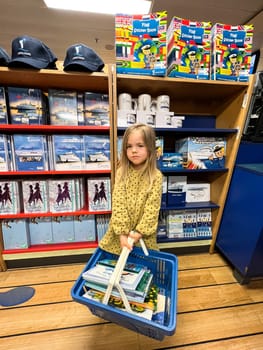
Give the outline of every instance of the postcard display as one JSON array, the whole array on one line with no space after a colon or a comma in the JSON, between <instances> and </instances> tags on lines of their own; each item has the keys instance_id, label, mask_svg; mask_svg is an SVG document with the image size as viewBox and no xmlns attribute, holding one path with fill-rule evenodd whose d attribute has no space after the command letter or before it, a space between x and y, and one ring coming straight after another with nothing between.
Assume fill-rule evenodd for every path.
<instances>
[{"instance_id":1,"label":"postcard display","mask_svg":"<svg viewBox=\"0 0 263 350\"><path fill-rule=\"evenodd\" d=\"M167 19L167 12L165 11L144 15L116 15L115 20L116 60L116 67L117 73L150 75L157 76L166 76L166 41Z\"/></svg>"}]
</instances>

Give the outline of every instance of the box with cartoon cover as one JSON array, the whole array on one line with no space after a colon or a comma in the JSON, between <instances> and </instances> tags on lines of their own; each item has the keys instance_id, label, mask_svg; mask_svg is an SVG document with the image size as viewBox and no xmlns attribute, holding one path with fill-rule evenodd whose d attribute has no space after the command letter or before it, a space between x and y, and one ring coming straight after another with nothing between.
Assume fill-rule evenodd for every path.
<instances>
[{"instance_id":1,"label":"box with cartoon cover","mask_svg":"<svg viewBox=\"0 0 263 350\"><path fill-rule=\"evenodd\" d=\"M177 152L181 152L183 155L183 166L188 169L210 169L225 168L226 141L224 137L187 137L176 141L175 146Z\"/></svg>"},{"instance_id":2,"label":"box with cartoon cover","mask_svg":"<svg viewBox=\"0 0 263 350\"><path fill-rule=\"evenodd\" d=\"M167 19L167 11L162 11L145 15L116 15L115 20L115 38L116 60L116 67L117 73L162 76L166 76L166 41Z\"/></svg>"},{"instance_id":3,"label":"box with cartoon cover","mask_svg":"<svg viewBox=\"0 0 263 350\"><path fill-rule=\"evenodd\" d=\"M183 19L179 17L173 17L167 31L167 75L171 77L179 77L209 80L210 74L211 31L212 26L211 22L200 22Z\"/></svg>"},{"instance_id":4,"label":"box with cartoon cover","mask_svg":"<svg viewBox=\"0 0 263 350\"><path fill-rule=\"evenodd\" d=\"M212 27L212 46L211 69L211 79L216 80L226 80L246 82L249 78L253 36L253 25L229 25L217 23Z\"/></svg>"}]
</instances>

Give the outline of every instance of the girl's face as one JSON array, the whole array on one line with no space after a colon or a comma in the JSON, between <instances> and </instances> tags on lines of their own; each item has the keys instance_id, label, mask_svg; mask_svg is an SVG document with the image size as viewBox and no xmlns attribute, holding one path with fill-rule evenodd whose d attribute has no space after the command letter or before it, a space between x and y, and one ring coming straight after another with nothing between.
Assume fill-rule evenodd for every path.
<instances>
[{"instance_id":1,"label":"girl's face","mask_svg":"<svg viewBox=\"0 0 263 350\"><path fill-rule=\"evenodd\" d=\"M143 166L145 162L148 157L148 151L144 142L142 134L140 131L133 131L128 138L126 152L127 150L127 156L129 160L132 164L134 168L138 170Z\"/></svg>"}]
</instances>

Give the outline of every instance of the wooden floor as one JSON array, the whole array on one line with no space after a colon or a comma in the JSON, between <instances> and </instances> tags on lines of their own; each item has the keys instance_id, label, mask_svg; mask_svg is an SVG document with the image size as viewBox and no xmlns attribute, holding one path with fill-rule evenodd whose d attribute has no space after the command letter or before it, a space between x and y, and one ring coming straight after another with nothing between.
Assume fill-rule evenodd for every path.
<instances>
[{"instance_id":1,"label":"wooden floor","mask_svg":"<svg viewBox=\"0 0 263 350\"><path fill-rule=\"evenodd\" d=\"M199 350L229 349L244 350L263 350L263 279L254 280L248 285L242 286L237 283L232 274L232 270L220 255L216 253L211 255L207 254L200 254L179 256L177 328L175 334L167 337L162 341L157 341L103 320L91 314L87 307L73 301L70 294L71 287L83 269L84 264L49 266L41 268L13 269L6 272L0 272L0 292L6 291L13 287L23 285L35 287L36 292L32 299L25 303L15 307L0 307L0 349L9 350L23 349L28 350L44 349L59 350L125 350L176 349Z\"/></svg>"}]
</instances>

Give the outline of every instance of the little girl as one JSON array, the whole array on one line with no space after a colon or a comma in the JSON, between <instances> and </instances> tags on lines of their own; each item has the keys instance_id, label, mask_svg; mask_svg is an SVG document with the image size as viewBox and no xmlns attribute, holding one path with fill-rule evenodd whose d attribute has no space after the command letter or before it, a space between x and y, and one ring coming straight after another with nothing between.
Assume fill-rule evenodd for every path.
<instances>
[{"instance_id":1,"label":"little girl","mask_svg":"<svg viewBox=\"0 0 263 350\"><path fill-rule=\"evenodd\" d=\"M158 249L156 238L156 233L162 193L162 173L156 168L156 157L155 134L153 127L143 124L136 124L127 128L124 134L123 138L121 155L119 165L116 174L112 197L112 214L108 230L102 239L99 243L100 248L119 255L124 246L131 250L132 246L128 242L128 236L132 237L135 245L142 237L148 249Z\"/></svg>"}]
</instances>

